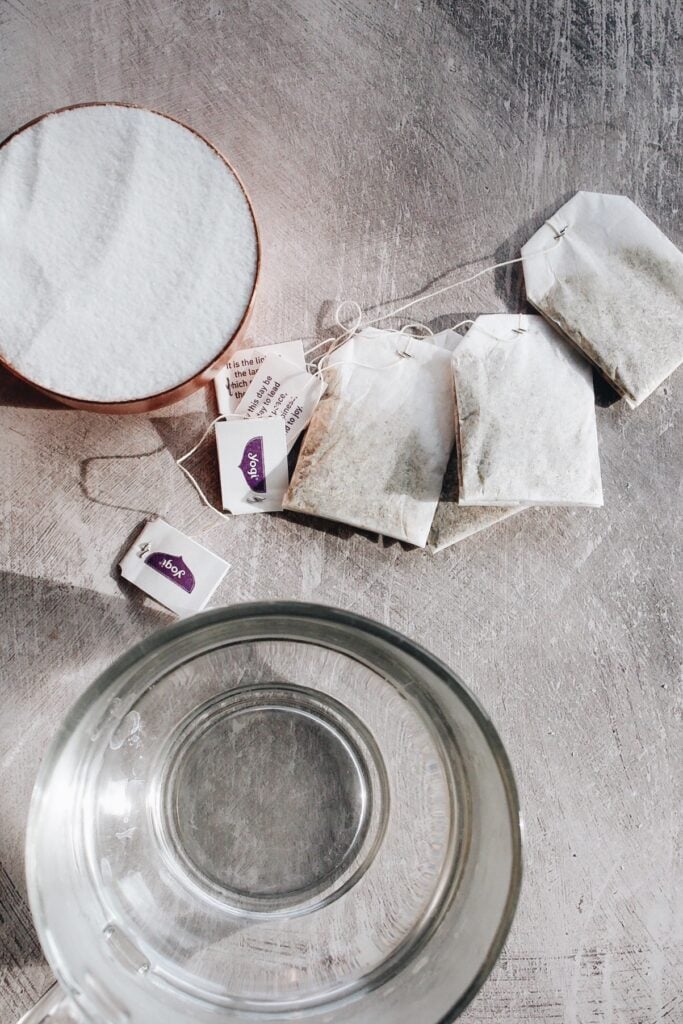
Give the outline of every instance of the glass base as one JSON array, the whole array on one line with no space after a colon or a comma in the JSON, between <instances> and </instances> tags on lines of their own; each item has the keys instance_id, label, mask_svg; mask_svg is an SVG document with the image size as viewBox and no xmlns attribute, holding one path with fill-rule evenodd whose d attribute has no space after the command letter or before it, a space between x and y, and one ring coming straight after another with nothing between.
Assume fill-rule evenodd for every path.
<instances>
[{"instance_id":1,"label":"glass base","mask_svg":"<svg viewBox=\"0 0 683 1024\"><path fill-rule=\"evenodd\" d=\"M163 755L156 818L169 869L186 873L188 880L235 909L270 914L299 907L311 911L311 900L329 901L345 879L361 848L375 845L367 842L370 821L376 833L386 819L386 809L381 806L386 774L380 755L359 721L340 704L313 691L297 686L271 685L223 694L192 713L180 726Z\"/></svg>"}]
</instances>

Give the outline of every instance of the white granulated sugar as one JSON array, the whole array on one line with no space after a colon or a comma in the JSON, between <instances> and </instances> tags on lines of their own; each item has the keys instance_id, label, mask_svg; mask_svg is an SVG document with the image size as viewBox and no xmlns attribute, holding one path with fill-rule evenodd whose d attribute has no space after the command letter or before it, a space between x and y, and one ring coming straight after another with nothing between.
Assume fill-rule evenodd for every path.
<instances>
[{"instance_id":1,"label":"white granulated sugar","mask_svg":"<svg viewBox=\"0 0 683 1024\"><path fill-rule=\"evenodd\" d=\"M239 326L253 291L257 262L256 233L248 202L235 176L218 154L194 133L166 117L143 110L114 106L95 106L54 113L14 136L0 151L0 356L21 374L41 386L70 398L107 402L132 400L158 394L185 382L217 358Z\"/></svg>"}]
</instances>

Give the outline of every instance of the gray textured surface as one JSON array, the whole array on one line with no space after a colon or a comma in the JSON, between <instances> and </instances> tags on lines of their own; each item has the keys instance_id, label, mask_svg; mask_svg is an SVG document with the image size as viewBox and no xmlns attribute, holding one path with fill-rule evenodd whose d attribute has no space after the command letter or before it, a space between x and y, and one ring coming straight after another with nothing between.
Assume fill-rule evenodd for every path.
<instances>
[{"instance_id":1,"label":"gray textured surface","mask_svg":"<svg viewBox=\"0 0 683 1024\"><path fill-rule=\"evenodd\" d=\"M463 675L497 722L516 769L526 818L526 873L522 902L504 954L465 1021L655 1024L683 1019L680 811L680 410L683 385L680 372L634 412L600 392L598 419L606 506L603 510L529 510L435 557L327 524L264 516L223 523L205 509L172 460L198 437L212 405L203 395L148 418L116 419L58 409L2 373L0 379L2 658L0 737L0 1022L9 1024L50 982L26 910L22 852L27 804L38 762L62 712L101 668L168 618L116 579L115 563L147 512L159 512L234 563L217 600L306 597L375 616L426 644ZM509 256L575 188L625 192L680 246L682 10L678 0L364 3L360 0L230 3L1 0L0 5L0 136L48 108L90 99L134 100L187 120L227 152L249 188L263 231L265 262L251 333L254 341L323 337L339 297L354 297L367 307ZM419 315L440 328L471 313L519 309L521 277L512 267L426 305ZM201 461L206 484L216 493L210 450Z\"/></svg>"}]
</instances>

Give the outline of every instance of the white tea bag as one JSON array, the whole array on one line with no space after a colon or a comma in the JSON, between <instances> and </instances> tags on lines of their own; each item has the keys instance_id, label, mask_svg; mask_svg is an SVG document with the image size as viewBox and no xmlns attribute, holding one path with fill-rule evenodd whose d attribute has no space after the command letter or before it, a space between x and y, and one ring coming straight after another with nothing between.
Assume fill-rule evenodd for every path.
<instances>
[{"instance_id":1,"label":"white tea bag","mask_svg":"<svg viewBox=\"0 0 683 1024\"><path fill-rule=\"evenodd\" d=\"M458 504L459 493L457 449L454 445L447 467L442 487L442 491L429 535L428 546L433 552L438 552L487 528L525 508L520 505L508 507L466 507ZM448 328L426 339L431 343L450 352L454 352L465 336L452 329Z\"/></svg>"},{"instance_id":2,"label":"white tea bag","mask_svg":"<svg viewBox=\"0 0 683 1024\"><path fill-rule=\"evenodd\" d=\"M460 505L495 505L531 504L599 506L603 504L591 366L539 316L499 314L479 317L453 354L459 459Z\"/></svg>"},{"instance_id":3,"label":"white tea bag","mask_svg":"<svg viewBox=\"0 0 683 1024\"><path fill-rule=\"evenodd\" d=\"M279 416L256 421L233 419L215 425L223 508L234 514L280 511L282 507L282 499L289 483L284 421Z\"/></svg>"},{"instance_id":4,"label":"white tea bag","mask_svg":"<svg viewBox=\"0 0 683 1024\"><path fill-rule=\"evenodd\" d=\"M435 552L443 550L458 542L476 534L529 507L524 505L502 506L464 506L458 504L459 487L458 482L458 459L457 448L454 448L445 474L441 497L434 518L428 541L428 547Z\"/></svg>"},{"instance_id":5,"label":"white tea bag","mask_svg":"<svg viewBox=\"0 0 683 1024\"><path fill-rule=\"evenodd\" d=\"M276 355L269 355L261 365L235 411L236 415L252 419L262 417L279 416L284 419L288 452L290 451L300 434L307 425L326 386L324 381L297 365Z\"/></svg>"},{"instance_id":6,"label":"white tea bag","mask_svg":"<svg viewBox=\"0 0 683 1024\"><path fill-rule=\"evenodd\" d=\"M366 328L335 351L326 364L328 386L312 418L285 501L285 509L331 519L420 546L426 544L454 437L451 354L427 342L389 331Z\"/></svg>"},{"instance_id":7,"label":"white tea bag","mask_svg":"<svg viewBox=\"0 0 683 1024\"><path fill-rule=\"evenodd\" d=\"M276 355L294 364L302 371L306 369L306 360L302 341L296 340L277 344L241 349L233 355L226 365L217 375L214 381L219 412L226 416L235 414L237 407L266 358Z\"/></svg>"},{"instance_id":8,"label":"white tea bag","mask_svg":"<svg viewBox=\"0 0 683 1024\"><path fill-rule=\"evenodd\" d=\"M633 408L642 403L683 361L683 254L632 201L623 196L579 192L545 223L522 249L525 282L528 300L559 330L581 350Z\"/></svg>"},{"instance_id":9,"label":"white tea bag","mask_svg":"<svg viewBox=\"0 0 683 1024\"><path fill-rule=\"evenodd\" d=\"M439 348L452 352L458 347L464 336L451 328L446 329L423 339L428 341Z\"/></svg>"},{"instance_id":10,"label":"white tea bag","mask_svg":"<svg viewBox=\"0 0 683 1024\"><path fill-rule=\"evenodd\" d=\"M226 561L158 517L147 523L133 545L120 562L122 576L179 616L191 614L204 608L230 567Z\"/></svg>"}]
</instances>

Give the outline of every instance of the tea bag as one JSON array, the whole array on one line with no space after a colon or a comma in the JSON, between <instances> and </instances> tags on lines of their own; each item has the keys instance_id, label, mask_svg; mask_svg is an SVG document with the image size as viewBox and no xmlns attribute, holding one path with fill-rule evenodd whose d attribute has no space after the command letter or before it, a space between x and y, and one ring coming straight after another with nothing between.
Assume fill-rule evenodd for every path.
<instances>
[{"instance_id":1,"label":"tea bag","mask_svg":"<svg viewBox=\"0 0 683 1024\"><path fill-rule=\"evenodd\" d=\"M538 316L498 314L479 317L453 354L459 459L460 505L497 506L519 504L577 505L599 506L603 505L591 368L581 355Z\"/></svg>"},{"instance_id":2,"label":"tea bag","mask_svg":"<svg viewBox=\"0 0 683 1024\"><path fill-rule=\"evenodd\" d=\"M428 541L428 547L434 552L439 552L458 542L476 534L523 510L529 506L521 505L494 507L490 506L464 506L458 504L459 487L458 480L458 448L454 448L445 474L441 497L434 518Z\"/></svg>"},{"instance_id":3,"label":"tea bag","mask_svg":"<svg viewBox=\"0 0 683 1024\"><path fill-rule=\"evenodd\" d=\"M458 458L457 447L454 445L447 467L442 487L442 491L428 539L428 547L434 552L438 552L489 527L521 510L527 506L495 507L467 507L459 505ZM427 339L433 344L452 353L463 340L463 335L449 328Z\"/></svg>"},{"instance_id":4,"label":"tea bag","mask_svg":"<svg viewBox=\"0 0 683 1024\"><path fill-rule=\"evenodd\" d=\"M454 437L451 354L427 342L394 332L366 328L333 353L324 367L328 386L312 418L284 504L284 508L345 523L420 546L426 544Z\"/></svg>"},{"instance_id":5,"label":"tea bag","mask_svg":"<svg viewBox=\"0 0 683 1024\"><path fill-rule=\"evenodd\" d=\"M522 249L525 282L528 300L590 359L632 408L642 403L683 361L683 254L632 201L623 196L579 192L547 221Z\"/></svg>"}]
</instances>

